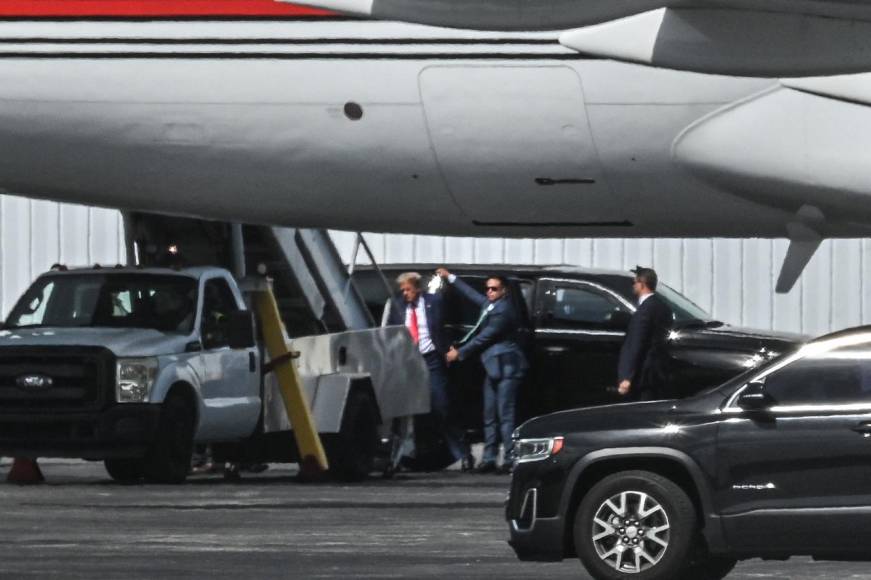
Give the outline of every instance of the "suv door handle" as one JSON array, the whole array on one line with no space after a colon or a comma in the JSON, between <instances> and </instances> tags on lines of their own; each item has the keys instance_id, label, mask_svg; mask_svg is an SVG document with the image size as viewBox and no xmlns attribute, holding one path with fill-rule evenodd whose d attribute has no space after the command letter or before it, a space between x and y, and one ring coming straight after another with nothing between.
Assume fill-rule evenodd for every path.
<instances>
[{"instance_id":1,"label":"suv door handle","mask_svg":"<svg viewBox=\"0 0 871 580\"><path fill-rule=\"evenodd\" d=\"M871 436L871 422L863 422L858 424L851 428L855 432L862 434L866 436Z\"/></svg>"},{"instance_id":2,"label":"suv door handle","mask_svg":"<svg viewBox=\"0 0 871 580\"><path fill-rule=\"evenodd\" d=\"M549 354L560 354L568 352L568 347L560 346L548 346L543 348L544 351Z\"/></svg>"}]
</instances>

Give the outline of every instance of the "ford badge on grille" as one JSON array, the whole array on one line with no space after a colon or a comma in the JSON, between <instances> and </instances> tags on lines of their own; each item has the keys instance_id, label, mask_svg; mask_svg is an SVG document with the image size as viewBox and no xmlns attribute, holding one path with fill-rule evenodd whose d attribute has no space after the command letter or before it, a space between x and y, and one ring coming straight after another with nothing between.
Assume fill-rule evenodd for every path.
<instances>
[{"instance_id":1,"label":"ford badge on grille","mask_svg":"<svg viewBox=\"0 0 871 580\"><path fill-rule=\"evenodd\" d=\"M21 375L16 378L16 384L21 388L27 390L42 390L51 387L53 383L53 379L49 376L38 374L24 374L26 375Z\"/></svg>"}]
</instances>

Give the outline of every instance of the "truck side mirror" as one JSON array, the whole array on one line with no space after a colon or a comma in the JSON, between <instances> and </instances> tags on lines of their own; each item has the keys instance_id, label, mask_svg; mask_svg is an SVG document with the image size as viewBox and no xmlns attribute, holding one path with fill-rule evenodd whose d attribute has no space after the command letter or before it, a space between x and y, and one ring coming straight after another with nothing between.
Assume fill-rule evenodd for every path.
<instances>
[{"instance_id":1,"label":"truck side mirror","mask_svg":"<svg viewBox=\"0 0 871 580\"><path fill-rule=\"evenodd\" d=\"M758 411L765 410L771 404L772 400L771 396L765 391L765 384L761 381L750 382L738 398L737 402L737 406L742 409L749 411Z\"/></svg>"},{"instance_id":2,"label":"truck side mirror","mask_svg":"<svg viewBox=\"0 0 871 580\"><path fill-rule=\"evenodd\" d=\"M228 344L231 349L245 349L255 346L254 323L251 311L247 310L243 310L230 313L226 326Z\"/></svg>"}]
</instances>

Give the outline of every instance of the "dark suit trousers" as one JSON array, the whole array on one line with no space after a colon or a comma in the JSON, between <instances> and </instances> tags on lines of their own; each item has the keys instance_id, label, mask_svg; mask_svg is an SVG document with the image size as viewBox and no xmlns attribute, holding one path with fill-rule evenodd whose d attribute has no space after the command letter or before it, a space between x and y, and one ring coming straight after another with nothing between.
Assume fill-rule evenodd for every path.
<instances>
[{"instance_id":1,"label":"dark suit trousers","mask_svg":"<svg viewBox=\"0 0 871 580\"><path fill-rule=\"evenodd\" d=\"M515 427L515 412L517 392L522 381L522 376L495 379L487 376L484 385L484 431L485 445L482 462L496 462L498 454L500 439L504 447L504 463L511 465L514 460L512 434Z\"/></svg>"},{"instance_id":2,"label":"dark suit trousers","mask_svg":"<svg viewBox=\"0 0 871 580\"><path fill-rule=\"evenodd\" d=\"M452 399L447 369L444 356L435 351L423 355L429 369L431 389L431 411L436 428L448 447L455 460L463 459L468 453L468 449L464 442L462 430L457 423L452 408Z\"/></svg>"}]
</instances>

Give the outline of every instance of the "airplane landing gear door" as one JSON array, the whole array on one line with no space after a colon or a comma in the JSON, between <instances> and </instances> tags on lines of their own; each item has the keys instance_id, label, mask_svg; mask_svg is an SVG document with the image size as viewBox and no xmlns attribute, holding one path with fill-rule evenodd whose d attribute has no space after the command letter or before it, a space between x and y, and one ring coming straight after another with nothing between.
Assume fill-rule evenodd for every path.
<instances>
[{"instance_id":1,"label":"airplane landing gear door","mask_svg":"<svg viewBox=\"0 0 871 580\"><path fill-rule=\"evenodd\" d=\"M588 123L581 80L574 69L563 66L514 67L432 66L422 71L419 81L431 142L447 184L458 205L477 223L483 226L559 226L619 227L629 225L605 181Z\"/></svg>"}]
</instances>

